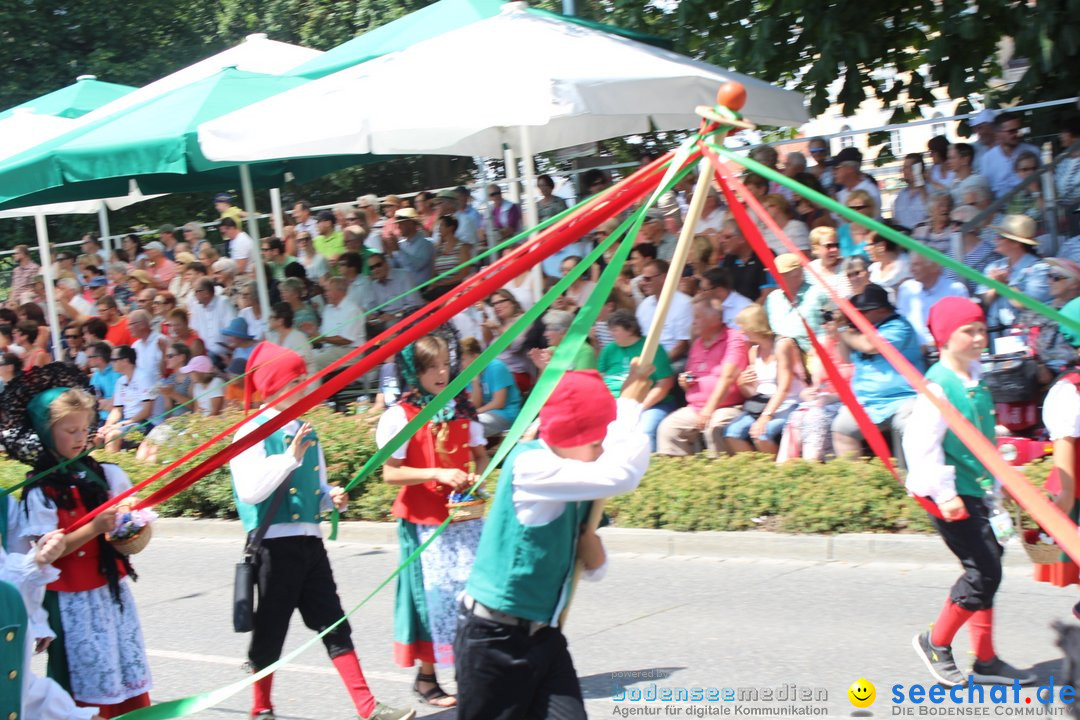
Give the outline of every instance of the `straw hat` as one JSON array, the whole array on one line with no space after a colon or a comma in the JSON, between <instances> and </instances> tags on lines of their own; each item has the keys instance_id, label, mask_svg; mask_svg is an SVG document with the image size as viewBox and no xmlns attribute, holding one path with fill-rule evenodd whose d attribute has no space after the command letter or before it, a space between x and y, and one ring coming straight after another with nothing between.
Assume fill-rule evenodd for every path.
<instances>
[{"instance_id":1,"label":"straw hat","mask_svg":"<svg viewBox=\"0 0 1080 720\"><path fill-rule=\"evenodd\" d=\"M394 216L395 220L400 221L406 220L419 223L421 219L415 209L410 207L397 209Z\"/></svg>"},{"instance_id":2,"label":"straw hat","mask_svg":"<svg viewBox=\"0 0 1080 720\"><path fill-rule=\"evenodd\" d=\"M1032 246L1037 245L1036 236L1037 226L1033 219L1025 215L1012 214L1005 216L1002 222L993 228L1003 237L1024 244Z\"/></svg>"}]
</instances>

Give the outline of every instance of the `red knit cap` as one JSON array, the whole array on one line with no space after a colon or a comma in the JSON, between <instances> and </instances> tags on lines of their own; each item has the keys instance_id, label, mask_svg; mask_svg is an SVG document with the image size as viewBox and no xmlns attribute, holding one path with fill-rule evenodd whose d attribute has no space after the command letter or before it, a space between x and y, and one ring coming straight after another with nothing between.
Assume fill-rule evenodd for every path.
<instances>
[{"instance_id":1,"label":"red knit cap","mask_svg":"<svg viewBox=\"0 0 1080 720\"><path fill-rule=\"evenodd\" d=\"M606 437L608 425L616 418L615 399L605 385L602 377L596 370L567 371L540 411L540 438L551 447L576 447L601 441Z\"/></svg>"},{"instance_id":2,"label":"red knit cap","mask_svg":"<svg viewBox=\"0 0 1080 720\"><path fill-rule=\"evenodd\" d=\"M985 316L980 306L968 298L951 296L942 299L933 305L929 313L928 326L936 344L939 348L944 346L955 331L964 325L976 322L985 322Z\"/></svg>"},{"instance_id":3,"label":"red knit cap","mask_svg":"<svg viewBox=\"0 0 1080 720\"><path fill-rule=\"evenodd\" d=\"M244 409L249 409L253 392L258 392L265 399L275 395L290 382L296 378L306 374L306 366L302 357L295 352L264 340L255 347L246 364L246 371Z\"/></svg>"}]
</instances>

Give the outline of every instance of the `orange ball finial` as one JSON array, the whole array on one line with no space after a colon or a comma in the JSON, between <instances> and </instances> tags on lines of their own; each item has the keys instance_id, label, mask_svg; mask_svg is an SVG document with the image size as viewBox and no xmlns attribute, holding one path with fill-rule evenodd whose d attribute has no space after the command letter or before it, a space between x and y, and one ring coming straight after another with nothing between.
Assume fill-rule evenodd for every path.
<instances>
[{"instance_id":1,"label":"orange ball finial","mask_svg":"<svg viewBox=\"0 0 1080 720\"><path fill-rule=\"evenodd\" d=\"M718 90L716 97L717 104L726 107L731 110L738 111L743 107L746 101L746 90L742 83L732 81L723 83Z\"/></svg>"}]
</instances>

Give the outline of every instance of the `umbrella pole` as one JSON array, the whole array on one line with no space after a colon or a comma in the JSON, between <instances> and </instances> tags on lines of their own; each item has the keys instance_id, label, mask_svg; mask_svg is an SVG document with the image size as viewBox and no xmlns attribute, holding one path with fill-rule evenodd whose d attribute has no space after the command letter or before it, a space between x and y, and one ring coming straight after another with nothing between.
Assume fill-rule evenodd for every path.
<instances>
[{"instance_id":1,"label":"umbrella pole","mask_svg":"<svg viewBox=\"0 0 1080 720\"><path fill-rule=\"evenodd\" d=\"M257 288L262 318L267 317L270 310L270 302L266 276L261 253L261 249L252 182L249 165L245 163L239 166L243 200L246 217L248 232L252 239L254 246L252 254L252 261L254 265Z\"/></svg>"},{"instance_id":2,"label":"umbrella pole","mask_svg":"<svg viewBox=\"0 0 1080 720\"><path fill-rule=\"evenodd\" d=\"M110 228L108 214L108 208L106 202L102 199L98 211L99 229L102 246L105 253L104 265L106 270L111 258Z\"/></svg>"},{"instance_id":3,"label":"umbrella pole","mask_svg":"<svg viewBox=\"0 0 1080 720\"><path fill-rule=\"evenodd\" d=\"M283 239L284 233L284 227L280 188L271 188L269 192L270 193L272 226L276 237Z\"/></svg>"},{"instance_id":4,"label":"umbrella pole","mask_svg":"<svg viewBox=\"0 0 1080 720\"><path fill-rule=\"evenodd\" d=\"M45 215L40 213L35 215L35 221L42 272L45 286L47 319L49 324L54 360L61 360L62 347L55 293L53 269Z\"/></svg>"},{"instance_id":5,"label":"umbrella pole","mask_svg":"<svg viewBox=\"0 0 1080 720\"><path fill-rule=\"evenodd\" d=\"M531 229L539 224L537 199L534 190L536 182L535 178L536 174L530 130L525 126L520 126L520 151L523 167L523 175L521 204L522 204L524 227ZM542 297L544 291L544 276L539 263L531 268L529 272L531 284L536 298Z\"/></svg>"}]
</instances>

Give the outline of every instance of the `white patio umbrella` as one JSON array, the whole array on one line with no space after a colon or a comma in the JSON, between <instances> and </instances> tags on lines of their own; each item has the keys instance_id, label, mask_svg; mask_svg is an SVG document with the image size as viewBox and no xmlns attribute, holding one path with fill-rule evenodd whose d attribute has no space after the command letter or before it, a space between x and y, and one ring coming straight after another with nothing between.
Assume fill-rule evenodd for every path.
<instances>
[{"instance_id":1,"label":"white patio umbrella","mask_svg":"<svg viewBox=\"0 0 1080 720\"><path fill-rule=\"evenodd\" d=\"M526 12L524 3L507 3L500 15L459 28L392 54L341 71L204 124L200 129L202 151L213 160L244 161L353 153L400 154L440 154L500 156L505 143L526 159L526 183L532 179L531 154L651 130L676 130L696 127L699 121L693 110L699 104L713 105L719 84L732 79L745 84L748 96L744 116L760 124L795 126L807 120L802 96L746 76L618 36ZM428 76L451 64L455 67L484 67L482 82L438 82L418 90L405 79ZM297 107L333 108L332 113L295 113Z\"/></svg>"}]
</instances>

